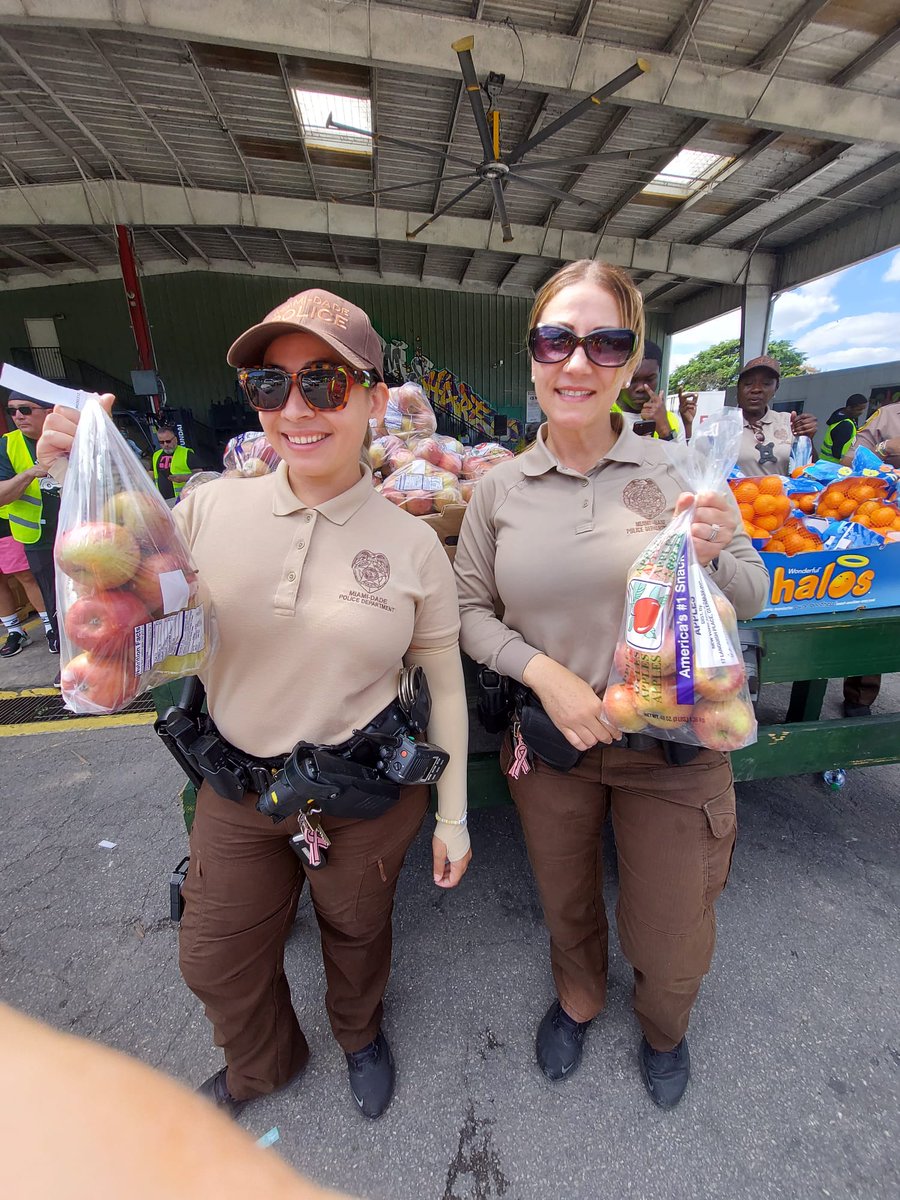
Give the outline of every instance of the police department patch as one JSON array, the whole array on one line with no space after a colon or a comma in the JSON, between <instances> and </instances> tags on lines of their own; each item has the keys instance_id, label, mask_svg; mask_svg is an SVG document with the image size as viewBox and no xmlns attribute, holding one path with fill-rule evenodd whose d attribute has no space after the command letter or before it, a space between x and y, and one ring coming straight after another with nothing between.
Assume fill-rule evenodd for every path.
<instances>
[{"instance_id":1,"label":"police department patch","mask_svg":"<svg viewBox=\"0 0 900 1200\"><path fill-rule=\"evenodd\" d=\"M623 502L627 508L649 519L656 517L666 509L666 502L664 494L655 482L651 479L639 479L631 481L625 488L622 497Z\"/></svg>"},{"instance_id":2,"label":"police department patch","mask_svg":"<svg viewBox=\"0 0 900 1200\"><path fill-rule=\"evenodd\" d=\"M390 576L390 563L384 554L367 550L361 550L356 555L351 564L354 576L359 585L372 594L380 590L388 583Z\"/></svg>"}]
</instances>

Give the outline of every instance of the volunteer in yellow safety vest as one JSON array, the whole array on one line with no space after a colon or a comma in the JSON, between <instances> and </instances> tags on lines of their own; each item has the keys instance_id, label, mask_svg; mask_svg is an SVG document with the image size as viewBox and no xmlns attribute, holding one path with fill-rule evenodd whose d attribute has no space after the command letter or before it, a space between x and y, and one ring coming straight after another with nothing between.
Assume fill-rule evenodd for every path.
<instances>
[{"instance_id":1,"label":"volunteer in yellow safety vest","mask_svg":"<svg viewBox=\"0 0 900 1200\"><path fill-rule=\"evenodd\" d=\"M194 460L194 450L179 444L175 429L163 426L158 429L157 436L161 448L153 454L152 465L154 481L163 499L177 499L185 482L198 467Z\"/></svg>"},{"instance_id":2,"label":"volunteer in yellow safety vest","mask_svg":"<svg viewBox=\"0 0 900 1200\"><path fill-rule=\"evenodd\" d=\"M14 392L9 395L7 411L14 428L0 439L0 511L8 520L13 538L23 545L28 566L38 584L44 607L40 613L51 654L59 654L59 642L56 621L56 595L53 547L57 529L60 500L60 487L36 461L35 450L47 415L52 408Z\"/></svg>"},{"instance_id":3,"label":"volunteer in yellow safety vest","mask_svg":"<svg viewBox=\"0 0 900 1200\"><path fill-rule=\"evenodd\" d=\"M662 352L657 343L644 339L644 357L635 370L629 383L620 393L618 400L612 407L611 411L634 417L636 421L653 421L656 427L652 435L665 440L677 439L682 432L678 419L666 407L664 394L659 390L662 360Z\"/></svg>"},{"instance_id":4,"label":"volunteer in yellow safety vest","mask_svg":"<svg viewBox=\"0 0 900 1200\"><path fill-rule=\"evenodd\" d=\"M868 404L867 398L861 394L854 394L849 397L843 406L831 414L828 419L825 432L819 452L819 458L829 462L840 463L844 454L850 451L854 444L857 431L862 423Z\"/></svg>"}]
</instances>

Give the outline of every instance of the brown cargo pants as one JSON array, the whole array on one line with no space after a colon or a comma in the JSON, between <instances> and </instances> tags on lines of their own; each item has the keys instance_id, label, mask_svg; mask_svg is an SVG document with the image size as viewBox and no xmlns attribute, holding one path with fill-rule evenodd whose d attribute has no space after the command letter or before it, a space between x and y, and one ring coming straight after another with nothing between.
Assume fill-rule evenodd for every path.
<instances>
[{"instance_id":1,"label":"brown cargo pants","mask_svg":"<svg viewBox=\"0 0 900 1200\"><path fill-rule=\"evenodd\" d=\"M536 758L529 773L507 781L519 813L551 940L551 963L558 996L565 1010L576 1020L589 1021L603 1009L607 995L608 927L602 892L602 830L611 808L618 860L619 888L616 916L621 948L634 970L634 1009L649 1044L659 1051L671 1050L681 1039L715 947L715 903L728 877L736 830L735 796L729 757L705 749L687 766L666 765L661 750L641 752L597 745L571 773L558 773ZM500 758L505 772L512 758L508 737Z\"/></svg>"},{"instance_id":2,"label":"brown cargo pants","mask_svg":"<svg viewBox=\"0 0 900 1200\"><path fill-rule=\"evenodd\" d=\"M420 828L429 803L429 789L423 786L404 788L400 801L378 819L319 818L331 844L325 869L307 871L287 843L298 828L296 818L276 824L255 810L256 796L247 795L240 804L223 799L206 782L201 786L190 840L191 860L183 891L185 906L180 939L180 966L187 985L203 1003L227 1062L227 1085L235 1099L247 1099L283 1088L305 1067L310 1051L293 1009L284 966L284 948L306 878L320 933L327 988L325 1003L335 1038L346 1052L358 1050L375 1038L382 1021L382 1000L391 967L393 901L397 880L408 848Z\"/></svg>"}]
</instances>

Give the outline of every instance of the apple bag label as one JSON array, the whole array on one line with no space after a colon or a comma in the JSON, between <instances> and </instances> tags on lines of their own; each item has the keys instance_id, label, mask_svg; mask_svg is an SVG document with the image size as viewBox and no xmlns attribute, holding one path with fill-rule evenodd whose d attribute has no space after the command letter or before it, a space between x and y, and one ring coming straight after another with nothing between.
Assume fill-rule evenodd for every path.
<instances>
[{"instance_id":1,"label":"apple bag label","mask_svg":"<svg viewBox=\"0 0 900 1200\"><path fill-rule=\"evenodd\" d=\"M79 410L83 409L88 399L95 398L97 394L72 389L56 384L3 362L0 372L0 385L36 400L55 405L60 405Z\"/></svg>"},{"instance_id":2,"label":"apple bag label","mask_svg":"<svg viewBox=\"0 0 900 1200\"><path fill-rule=\"evenodd\" d=\"M737 664L740 660L715 605L713 595L704 570L696 563L692 563L690 570L693 585L690 592L694 641L694 652L695 666L703 668L712 668Z\"/></svg>"},{"instance_id":3,"label":"apple bag label","mask_svg":"<svg viewBox=\"0 0 900 1200\"><path fill-rule=\"evenodd\" d=\"M166 615L175 613L188 607L190 599L190 587L183 571L178 569L174 571L160 573L158 577L163 604L163 611Z\"/></svg>"},{"instance_id":4,"label":"apple bag label","mask_svg":"<svg viewBox=\"0 0 900 1200\"><path fill-rule=\"evenodd\" d=\"M205 647L204 611L202 605L192 607L137 627L134 631L135 661L135 671L138 676L146 673L169 656L182 656L202 652Z\"/></svg>"},{"instance_id":5,"label":"apple bag label","mask_svg":"<svg viewBox=\"0 0 900 1200\"><path fill-rule=\"evenodd\" d=\"M695 700L694 683L694 638L691 584L691 575L688 568L688 543L685 537L678 559L675 578L673 610L675 637L676 669L675 674L677 703L682 704L693 704Z\"/></svg>"}]
</instances>

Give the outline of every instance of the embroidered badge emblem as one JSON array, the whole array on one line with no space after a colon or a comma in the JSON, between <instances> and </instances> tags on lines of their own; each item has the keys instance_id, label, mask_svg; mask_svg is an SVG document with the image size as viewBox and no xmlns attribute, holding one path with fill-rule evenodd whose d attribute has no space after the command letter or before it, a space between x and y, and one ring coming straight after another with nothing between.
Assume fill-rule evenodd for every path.
<instances>
[{"instance_id":1,"label":"embroidered badge emblem","mask_svg":"<svg viewBox=\"0 0 900 1200\"><path fill-rule=\"evenodd\" d=\"M354 576L358 584L370 593L380 591L387 583L390 577L390 563L384 554L367 550L361 550L356 555L351 564Z\"/></svg>"},{"instance_id":2,"label":"embroidered badge emblem","mask_svg":"<svg viewBox=\"0 0 900 1200\"><path fill-rule=\"evenodd\" d=\"M622 497L623 502L627 508L649 519L656 517L666 509L666 502L664 494L655 482L651 479L639 479L631 481L625 488Z\"/></svg>"}]
</instances>

